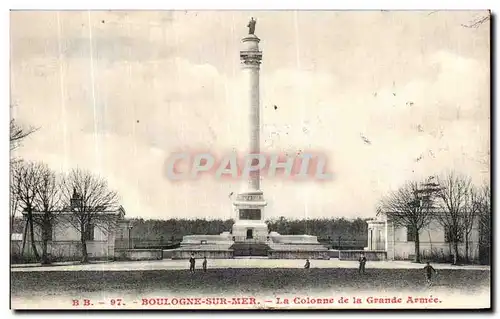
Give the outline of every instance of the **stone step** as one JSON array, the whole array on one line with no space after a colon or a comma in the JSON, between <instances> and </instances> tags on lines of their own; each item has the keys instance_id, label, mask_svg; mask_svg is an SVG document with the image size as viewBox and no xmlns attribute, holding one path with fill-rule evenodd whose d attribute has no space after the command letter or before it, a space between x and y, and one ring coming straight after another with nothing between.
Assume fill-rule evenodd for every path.
<instances>
[{"instance_id":1,"label":"stone step","mask_svg":"<svg viewBox=\"0 0 500 319\"><path fill-rule=\"evenodd\" d=\"M270 247L266 244L258 243L236 243L231 246L232 251L233 249L233 254L235 257L240 256L267 256L269 248Z\"/></svg>"}]
</instances>

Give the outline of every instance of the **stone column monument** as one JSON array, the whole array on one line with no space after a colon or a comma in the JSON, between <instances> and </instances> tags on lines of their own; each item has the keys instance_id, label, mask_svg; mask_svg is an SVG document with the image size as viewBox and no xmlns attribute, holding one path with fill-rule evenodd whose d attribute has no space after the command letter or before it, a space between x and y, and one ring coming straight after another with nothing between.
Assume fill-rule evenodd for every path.
<instances>
[{"instance_id":1,"label":"stone column monument","mask_svg":"<svg viewBox=\"0 0 500 319\"><path fill-rule=\"evenodd\" d=\"M241 101L241 111L248 113L249 127L249 139L248 150L249 154L260 154L260 131L261 127L260 118L260 94L259 89L260 81L260 66L262 59L262 51L259 50L259 45L260 39L254 34L255 30L256 21L252 18L248 24L249 34L242 39L243 46L240 52L240 57L243 75L243 90L246 94ZM268 232L264 217L264 208L267 204L264 198L263 193L260 189L260 175L258 171L250 172L247 183L245 183L244 189L237 195L233 205L236 216L232 231L235 242L267 242Z\"/></svg>"},{"instance_id":2,"label":"stone column monument","mask_svg":"<svg viewBox=\"0 0 500 319\"><path fill-rule=\"evenodd\" d=\"M267 205L260 187L260 172L250 172L248 179L243 184L243 189L236 197L233 203L235 219L231 234L225 232L219 235L188 235L183 237L181 247L172 251L172 259L189 259L193 253L196 258L232 258L236 256L266 256L273 259L329 259L328 249L319 243L316 236L304 235L281 235L275 232L269 233L265 220L264 209ZM244 92L239 105L243 114L248 116L249 126L248 142L241 146L247 154L238 155L259 154L260 150L260 136L261 124L260 111L259 76L262 53L259 48L260 39L254 34L256 22L252 17L248 25L249 31L247 36L242 39L242 47L240 55L242 70L244 80L243 87Z\"/></svg>"}]
</instances>

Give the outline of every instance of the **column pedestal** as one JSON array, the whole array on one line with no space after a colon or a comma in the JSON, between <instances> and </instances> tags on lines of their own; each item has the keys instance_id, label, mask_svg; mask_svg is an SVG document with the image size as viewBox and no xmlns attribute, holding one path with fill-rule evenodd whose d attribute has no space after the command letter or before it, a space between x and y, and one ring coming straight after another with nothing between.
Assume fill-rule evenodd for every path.
<instances>
[{"instance_id":1,"label":"column pedestal","mask_svg":"<svg viewBox=\"0 0 500 319\"><path fill-rule=\"evenodd\" d=\"M267 204L264 200L262 191L252 191L243 193L237 195L236 201L233 203L236 216L236 221L232 228L232 235L235 242L241 242L264 243L268 241L268 228L264 218L264 209Z\"/></svg>"}]
</instances>

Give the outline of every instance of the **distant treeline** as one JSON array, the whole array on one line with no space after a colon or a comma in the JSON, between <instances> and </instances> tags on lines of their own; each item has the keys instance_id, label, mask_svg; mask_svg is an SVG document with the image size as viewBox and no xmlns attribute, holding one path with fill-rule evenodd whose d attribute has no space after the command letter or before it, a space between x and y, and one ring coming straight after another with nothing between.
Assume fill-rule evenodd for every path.
<instances>
[{"instance_id":1,"label":"distant treeline","mask_svg":"<svg viewBox=\"0 0 500 319\"><path fill-rule=\"evenodd\" d=\"M317 236L319 240L324 241L340 242L344 243L349 242L367 242L367 226L366 219L359 218L353 219L340 218L306 219L289 219L282 217L276 219L266 220L270 231L275 231L283 235L296 235L305 234ZM188 235L196 235L200 234L215 235L231 230L234 220L230 219L226 220L216 219L209 220L205 219L180 219L158 220L145 220L141 218L131 219L133 226L131 235L134 239L145 240L181 241L183 236Z\"/></svg>"}]
</instances>

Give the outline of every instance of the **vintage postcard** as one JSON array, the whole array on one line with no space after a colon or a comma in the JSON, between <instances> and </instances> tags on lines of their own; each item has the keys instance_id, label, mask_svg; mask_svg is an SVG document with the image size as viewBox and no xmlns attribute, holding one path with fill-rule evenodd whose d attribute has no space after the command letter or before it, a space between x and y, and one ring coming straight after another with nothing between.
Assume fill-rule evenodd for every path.
<instances>
[{"instance_id":1,"label":"vintage postcard","mask_svg":"<svg viewBox=\"0 0 500 319\"><path fill-rule=\"evenodd\" d=\"M10 219L11 309L184 309L490 309L491 294L490 11L116 11L10 11L10 191Z\"/></svg>"}]
</instances>

